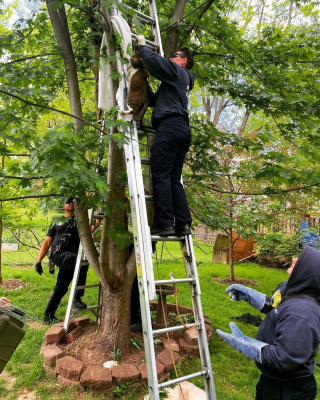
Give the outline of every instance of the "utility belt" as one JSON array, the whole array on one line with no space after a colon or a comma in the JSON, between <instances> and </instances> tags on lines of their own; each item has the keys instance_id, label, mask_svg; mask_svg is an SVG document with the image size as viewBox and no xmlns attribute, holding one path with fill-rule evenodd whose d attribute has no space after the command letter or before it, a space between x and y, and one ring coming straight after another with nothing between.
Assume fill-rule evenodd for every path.
<instances>
[{"instance_id":1,"label":"utility belt","mask_svg":"<svg viewBox=\"0 0 320 400\"><path fill-rule=\"evenodd\" d=\"M74 219L71 219L68 224L65 231L61 236L57 244L53 247L51 247L51 250L48 256L49 261L48 266L49 264L49 272L52 273L54 272L54 266L53 258L56 253L59 252L63 244L65 243L68 236L71 236L71 233L68 232L68 230L76 226L76 223Z\"/></svg>"},{"instance_id":2,"label":"utility belt","mask_svg":"<svg viewBox=\"0 0 320 400\"><path fill-rule=\"evenodd\" d=\"M189 125L189 120L188 116L184 116L180 114L167 114L160 118L154 118L156 117L152 116L152 125L156 130L162 122L166 121L166 120L179 118L183 124L184 122L188 127Z\"/></svg>"},{"instance_id":3,"label":"utility belt","mask_svg":"<svg viewBox=\"0 0 320 400\"><path fill-rule=\"evenodd\" d=\"M49 269L51 265L53 267L54 267L53 260L54 255L58 252L59 252L62 246L65 242L67 238L67 236L71 236L71 233L65 233L60 239L58 243L52 248L48 256L49 260Z\"/></svg>"}]
</instances>

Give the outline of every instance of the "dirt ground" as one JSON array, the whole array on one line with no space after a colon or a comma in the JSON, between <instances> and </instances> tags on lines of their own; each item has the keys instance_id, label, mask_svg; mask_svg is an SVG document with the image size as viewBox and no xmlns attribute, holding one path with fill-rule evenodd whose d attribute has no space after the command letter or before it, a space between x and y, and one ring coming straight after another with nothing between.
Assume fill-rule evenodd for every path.
<instances>
[{"instance_id":1,"label":"dirt ground","mask_svg":"<svg viewBox=\"0 0 320 400\"><path fill-rule=\"evenodd\" d=\"M218 283L221 284L230 284L228 285L235 284L239 284L253 286L257 286L257 285L256 281L248 279L243 279L235 278L234 281L231 282L229 278L221 279L217 277L213 277L212 279Z\"/></svg>"},{"instance_id":2,"label":"dirt ground","mask_svg":"<svg viewBox=\"0 0 320 400\"><path fill-rule=\"evenodd\" d=\"M93 324L86 328L85 329L85 333L74 341L68 344L59 343L58 345L66 354L80 360L87 366L89 365L94 366L102 366L104 362L114 360L114 355L110 352L102 351L101 348L95 345L96 325ZM119 361L119 364L132 364L137 366L143 363L145 359L145 355L143 343L143 337L142 333L131 333L135 344L141 349L132 346L130 353L122 354ZM156 355L165 349L162 344L159 344L155 349Z\"/></svg>"},{"instance_id":3,"label":"dirt ground","mask_svg":"<svg viewBox=\"0 0 320 400\"><path fill-rule=\"evenodd\" d=\"M1 289L2 288L8 291L13 290L17 290L25 287L26 285L27 284L19 279L9 279L4 281L0 284Z\"/></svg>"}]
</instances>

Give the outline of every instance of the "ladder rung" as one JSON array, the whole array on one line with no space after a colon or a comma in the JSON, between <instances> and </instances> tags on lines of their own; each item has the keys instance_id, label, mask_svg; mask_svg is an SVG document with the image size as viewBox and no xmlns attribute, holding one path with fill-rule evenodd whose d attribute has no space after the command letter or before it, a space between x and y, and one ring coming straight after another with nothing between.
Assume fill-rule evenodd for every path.
<instances>
[{"instance_id":1,"label":"ladder rung","mask_svg":"<svg viewBox=\"0 0 320 400\"><path fill-rule=\"evenodd\" d=\"M148 201L153 201L153 196L151 195L145 195L145 200Z\"/></svg>"},{"instance_id":2,"label":"ladder rung","mask_svg":"<svg viewBox=\"0 0 320 400\"><path fill-rule=\"evenodd\" d=\"M158 49L158 45L155 43L148 40L146 40L146 45L157 50ZM131 33L132 37L136 40L136 37L137 35L133 33Z\"/></svg>"},{"instance_id":3,"label":"ladder rung","mask_svg":"<svg viewBox=\"0 0 320 400\"><path fill-rule=\"evenodd\" d=\"M136 10L129 6L125 4L121 4L124 6L128 9L133 10L136 15L140 18L144 20L149 23L154 24L155 24L155 20L151 17Z\"/></svg>"},{"instance_id":4,"label":"ladder rung","mask_svg":"<svg viewBox=\"0 0 320 400\"><path fill-rule=\"evenodd\" d=\"M180 279L175 279L161 280L155 281L155 285L168 284L178 283L195 282L195 279L193 278L184 278Z\"/></svg>"},{"instance_id":5,"label":"ladder rung","mask_svg":"<svg viewBox=\"0 0 320 400\"><path fill-rule=\"evenodd\" d=\"M206 370L202 370L202 371L182 377L172 380L162 383L158 385L159 389L177 384L181 382L190 380L194 378L207 375L207 371Z\"/></svg>"},{"instance_id":6,"label":"ladder rung","mask_svg":"<svg viewBox=\"0 0 320 400\"><path fill-rule=\"evenodd\" d=\"M87 261L81 261L81 266L85 266L89 265L89 262Z\"/></svg>"},{"instance_id":7,"label":"ladder rung","mask_svg":"<svg viewBox=\"0 0 320 400\"><path fill-rule=\"evenodd\" d=\"M151 160L150 159L142 158L141 159L141 164L144 165L151 165Z\"/></svg>"},{"instance_id":8,"label":"ladder rung","mask_svg":"<svg viewBox=\"0 0 320 400\"><path fill-rule=\"evenodd\" d=\"M171 236L165 237L152 235L151 238L152 241L180 241L185 240L185 237Z\"/></svg>"},{"instance_id":9,"label":"ladder rung","mask_svg":"<svg viewBox=\"0 0 320 400\"><path fill-rule=\"evenodd\" d=\"M190 323L192 324L187 324L184 326L185 325L175 326L173 327L160 329L152 331L153 335L161 334L164 333L177 331L186 329L185 326L188 328L194 326L194 323ZM199 326L200 328L202 327L200 326Z\"/></svg>"},{"instance_id":10,"label":"ladder rung","mask_svg":"<svg viewBox=\"0 0 320 400\"><path fill-rule=\"evenodd\" d=\"M76 290L81 289L96 287L99 287L100 285L100 283L96 284L88 285L84 285L78 286L77 285Z\"/></svg>"}]
</instances>

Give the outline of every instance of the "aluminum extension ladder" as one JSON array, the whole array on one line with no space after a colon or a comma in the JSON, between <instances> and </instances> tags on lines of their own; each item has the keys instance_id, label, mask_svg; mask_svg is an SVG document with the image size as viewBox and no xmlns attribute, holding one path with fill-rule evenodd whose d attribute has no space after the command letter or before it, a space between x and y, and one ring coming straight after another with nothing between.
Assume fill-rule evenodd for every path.
<instances>
[{"instance_id":1,"label":"aluminum extension ladder","mask_svg":"<svg viewBox=\"0 0 320 400\"><path fill-rule=\"evenodd\" d=\"M193 246L192 235L181 237L169 237L151 236L147 217L146 202L152 196L145 196L142 173L142 165L150 165L150 159L140 159L139 141L136 123L134 120L126 132L127 142L124 146L130 197L131 213L139 290L147 371L148 378L149 400L160 400L160 389L197 377L204 377L207 400L216 400L216 396L213 376L200 295L201 295L194 250ZM163 329L153 330L152 326L149 301L156 299L156 286L164 284L184 283L191 284L191 293L194 299L193 305L194 315L198 317L199 321L197 329L200 356L202 368L199 372L159 384L157 376L156 361L153 339L154 335L186 329L182 325ZM183 252L185 257L188 277L180 279L171 278L167 280L154 280L152 256L152 241L178 241L182 243ZM155 38L155 44L146 40L147 45L157 50L159 54L163 54L155 0L149 0L150 16L135 11L136 16L143 22L151 25L152 32ZM126 109L126 104L122 104L122 109ZM191 327L195 324L188 324L187 327ZM125 67L122 72L126 75ZM136 35L132 34L133 40Z\"/></svg>"},{"instance_id":2,"label":"aluminum extension ladder","mask_svg":"<svg viewBox=\"0 0 320 400\"><path fill-rule=\"evenodd\" d=\"M68 303L63 327L67 333L68 332L68 328L73 319L81 312L86 311L91 311L96 318L96 324L99 326L101 322L102 300L102 295L101 284L100 282L96 284L78 286L78 280L81 267L89 264L84 258L83 246L80 241L77 257L73 278L69 296ZM75 296L76 290L81 289L85 289L92 288L94 287L98 287L98 304L94 306L90 306L84 309L73 309L73 303ZM88 218L91 227L92 214L93 216L92 208L88 212Z\"/></svg>"}]
</instances>

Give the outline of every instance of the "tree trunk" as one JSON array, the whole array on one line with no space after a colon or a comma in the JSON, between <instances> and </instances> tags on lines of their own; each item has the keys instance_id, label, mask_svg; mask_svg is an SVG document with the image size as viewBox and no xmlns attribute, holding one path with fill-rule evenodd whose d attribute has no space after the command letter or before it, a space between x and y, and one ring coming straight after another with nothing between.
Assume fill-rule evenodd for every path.
<instances>
[{"instance_id":1,"label":"tree trunk","mask_svg":"<svg viewBox=\"0 0 320 400\"><path fill-rule=\"evenodd\" d=\"M291 24L292 20L293 2L293 1L290 1L289 8L288 19L287 26L288 28Z\"/></svg>"},{"instance_id":2,"label":"tree trunk","mask_svg":"<svg viewBox=\"0 0 320 400\"><path fill-rule=\"evenodd\" d=\"M69 101L72 114L78 117L83 118L82 108L77 71L76 64L73 52L67 20L64 5L55 10L54 6L55 0L46 0L46 2L51 21L54 31L57 43L61 50L65 68L67 80ZM73 118L73 122L75 131L82 130L84 126L83 122L77 118Z\"/></svg>"},{"instance_id":3,"label":"tree trunk","mask_svg":"<svg viewBox=\"0 0 320 400\"><path fill-rule=\"evenodd\" d=\"M210 92L208 87L202 87L201 89L201 93L202 103L205 109L205 116L206 122L210 122L211 120L212 107L213 103L211 100L210 96Z\"/></svg>"},{"instance_id":4,"label":"tree trunk","mask_svg":"<svg viewBox=\"0 0 320 400\"><path fill-rule=\"evenodd\" d=\"M169 58L171 52L176 50L177 47L178 33L177 34L178 25L174 25L176 26L173 26L166 43L166 46L164 54L166 58ZM176 0L175 6L174 9L172 16L172 23L174 23L180 20L183 16L186 3L186 0Z\"/></svg>"},{"instance_id":5,"label":"tree trunk","mask_svg":"<svg viewBox=\"0 0 320 400\"><path fill-rule=\"evenodd\" d=\"M108 286L102 286L103 294L103 301L102 308L103 310L100 331L96 338L96 343L106 351L115 349L113 348L120 349L123 353L130 352L130 339L131 335L130 326L130 298L132 285L132 281L131 284L123 284L115 290Z\"/></svg>"},{"instance_id":6,"label":"tree trunk","mask_svg":"<svg viewBox=\"0 0 320 400\"><path fill-rule=\"evenodd\" d=\"M233 282L234 282L235 277L234 272L234 253L233 255L234 244L232 236L232 228L230 228L228 229L229 243L229 257L230 275L230 281Z\"/></svg>"},{"instance_id":7,"label":"tree trunk","mask_svg":"<svg viewBox=\"0 0 320 400\"><path fill-rule=\"evenodd\" d=\"M230 100L231 99L227 99L225 102L225 95L221 97L218 97L217 95L216 100L215 109L215 113L213 121L214 126L217 126L218 123L222 112L226 107Z\"/></svg>"},{"instance_id":8,"label":"tree trunk","mask_svg":"<svg viewBox=\"0 0 320 400\"><path fill-rule=\"evenodd\" d=\"M100 332L96 339L106 349L118 348L123 352L130 350L130 295L132 283L135 275L135 262L134 253L128 261L128 250L121 247L112 237L111 232L126 226L126 213L120 205L124 203L125 190L122 177L125 170L124 153L111 139L109 145L108 174L109 195L108 204L112 212L104 217L100 250L100 259L93 243L86 209L80 201L76 199L76 215L79 233L86 257L100 280L103 294L102 316ZM66 71L71 109L72 113L82 118L82 108L75 61L64 6L54 10L54 0L47 0L46 2L58 45L61 49ZM110 15L107 9L99 10L102 15L102 24L107 40L108 57L115 57L115 48ZM113 107L117 106L116 100L117 82L112 78L110 88L113 101ZM75 131L83 128L83 123L74 118ZM111 64L112 72L118 72L114 60Z\"/></svg>"},{"instance_id":9,"label":"tree trunk","mask_svg":"<svg viewBox=\"0 0 320 400\"><path fill-rule=\"evenodd\" d=\"M248 108L247 110L246 108L246 111L242 122L238 130L238 137L242 137L242 135L244 131L249 118L251 113Z\"/></svg>"}]
</instances>

